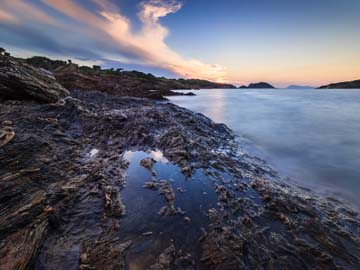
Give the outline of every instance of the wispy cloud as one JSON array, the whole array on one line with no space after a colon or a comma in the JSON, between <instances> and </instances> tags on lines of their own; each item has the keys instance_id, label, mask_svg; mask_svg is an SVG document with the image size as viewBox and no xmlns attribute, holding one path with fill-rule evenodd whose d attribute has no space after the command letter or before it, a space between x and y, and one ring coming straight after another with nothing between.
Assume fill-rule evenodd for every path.
<instances>
[{"instance_id":1,"label":"wispy cloud","mask_svg":"<svg viewBox=\"0 0 360 270\"><path fill-rule=\"evenodd\" d=\"M205 63L197 59L186 59L167 45L166 40L170 30L161 23L160 19L172 13L178 12L182 7L182 3L174 0L152 0L144 1L138 4L139 11L137 15L141 23L140 30L134 30L133 24L128 16L122 13L119 7L106 0L92 0L92 4L95 9L83 6L72 0L41 0L42 4L32 5L28 2L20 0L4 0L6 11L0 11L0 23L5 22L9 23L16 20L21 17L20 22L26 24L25 20L35 20L49 26L55 27L59 36L69 30L79 32L81 35L85 35L95 43L113 43L112 46L118 49L106 51L106 49L95 53L102 54L102 58L125 61L157 67L169 70L183 77L192 77L208 79L218 81L224 81L226 74L225 69L221 66ZM48 15L45 11L50 8L55 12L63 15L58 17ZM70 29L62 25L72 23L65 19L70 17L74 27ZM24 18L19 15L24 14L28 12Z\"/></svg>"},{"instance_id":2,"label":"wispy cloud","mask_svg":"<svg viewBox=\"0 0 360 270\"><path fill-rule=\"evenodd\" d=\"M8 15L12 16L12 18L16 18L16 21L20 22L25 23L30 20L31 21L37 21L50 25L56 26L57 22L43 11L38 9L34 6L30 4L26 1L20 0L2 0L1 2L1 6L3 10L4 13L6 9L8 13ZM1 15L1 11L0 9L0 13Z\"/></svg>"},{"instance_id":3,"label":"wispy cloud","mask_svg":"<svg viewBox=\"0 0 360 270\"><path fill-rule=\"evenodd\" d=\"M17 20L13 15L9 13L4 10L0 10L0 24L1 22L4 23L16 23L17 21Z\"/></svg>"}]
</instances>

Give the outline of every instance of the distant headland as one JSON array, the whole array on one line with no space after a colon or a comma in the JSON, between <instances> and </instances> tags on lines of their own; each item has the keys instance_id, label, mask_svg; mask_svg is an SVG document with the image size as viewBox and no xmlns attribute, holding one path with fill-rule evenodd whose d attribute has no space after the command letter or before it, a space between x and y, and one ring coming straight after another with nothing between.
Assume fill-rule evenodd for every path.
<instances>
[{"instance_id":1,"label":"distant headland","mask_svg":"<svg viewBox=\"0 0 360 270\"><path fill-rule=\"evenodd\" d=\"M317 89L360 89L360 79L358 80L350 81L334 83L326 85L321 86Z\"/></svg>"},{"instance_id":2,"label":"distant headland","mask_svg":"<svg viewBox=\"0 0 360 270\"><path fill-rule=\"evenodd\" d=\"M316 88L312 86L296 85L290 85L285 89L314 89Z\"/></svg>"}]
</instances>

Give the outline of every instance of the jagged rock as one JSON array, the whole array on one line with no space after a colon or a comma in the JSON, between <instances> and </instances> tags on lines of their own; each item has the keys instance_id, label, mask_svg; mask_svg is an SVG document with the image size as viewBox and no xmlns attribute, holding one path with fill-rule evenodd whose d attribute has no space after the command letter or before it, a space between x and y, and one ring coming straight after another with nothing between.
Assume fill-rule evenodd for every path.
<instances>
[{"instance_id":1,"label":"jagged rock","mask_svg":"<svg viewBox=\"0 0 360 270\"><path fill-rule=\"evenodd\" d=\"M216 189L216 193L217 191L220 195L219 198L219 202L220 201L226 202L228 200L227 191L225 187L226 186L218 186Z\"/></svg>"},{"instance_id":2,"label":"jagged rock","mask_svg":"<svg viewBox=\"0 0 360 270\"><path fill-rule=\"evenodd\" d=\"M125 207L121 200L120 196L116 187L108 186L106 186L104 191L105 203L105 209L107 213L108 216L118 217L125 214Z\"/></svg>"},{"instance_id":3,"label":"jagged rock","mask_svg":"<svg viewBox=\"0 0 360 270\"><path fill-rule=\"evenodd\" d=\"M175 194L172 188L170 183L167 181L162 181L161 183L161 187L159 191L160 194L163 195L166 201L170 206L174 206L175 196Z\"/></svg>"},{"instance_id":4,"label":"jagged rock","mask_svg":"<svg viewBox=\"0 0 360 270\"><path fill-rule=\"evenodd\" d=\"M149 182L145 182L144 187L144 188L148 188L149 189L154 190L158 189L158 182L155 180L153 180Z\"/></svg>"},{"instance_id":5,"label":"jagged rock","mask_svg":"<svg viewBox=\"0 0 360 270\"><path fill-rule=\"evenodd\" d=\"M153 168L153 167L156 162L156 160L152 158L145 158L140 161L140 165L147 169L151 172L153 176L156 176L156 173L154 169Z\"/></svg>"},{"instance_id":6,"label":"jagged rock","mask_svg":"<svg viewBox=\"0 0 360 270\"><path fill-rule=\"evenodd\" d=\"M163 77L155 77L154 75L136 71L131 71L103 69L99 66L92 68L85 66L79 66L76 64L58 60L52 60L44 57L37 56L23 60L37 67L44 68L53 72L61 84L70 90L79 89L86 91L92 90L96 90L120 96L129 96L144 97L156 99L164 99L164 95L168 96L173 95L195 95L192 93L183 94L169 90L182 89L193 89L236 88L234 85L228 84L211 82L206 80L192 79L167 79Z\"/></svg>"},{"instance_id":7,"label":"jagged rock","mask_svg":"<svg viewBox=\"0 0 360 270\"><path fill-rule=\"evenodd\" d=\"M62 86L58 83L52 73L42 69L35 68L27 64L18 61L11 57L4 56L0 55L0 97L14 99L29 99L41 102L55 102L64 97L68 96L69 92Z\"/></svg>"},{"instance_id":8,"label":"jagged rock","mask_svg":"<svg viewBox=\"0 0 360 270\"><path fill-rule=\"evenodd\" d=\"M45 219L40 221L35 221L29 226L20 229L16 232L8 236L5 241L2 239L2 243L9 243L6 245L0 245L0 269L8 270L24 270L28 269L30 263L33 257L36 253L43 238L46 233L47 227L47 223Z\"/></svg>"},{"instance_id":9,"label":"jagged rock","mask_svg":"<svg viewBox=\"0 0 360 270\"><path fill-rule=\"evenodd\" d=\"M113 236L110 235L101 237L99 240L84 243L82 246L79 259L79 270L126 270L126 265L125 261L126 251L133 243L132 241L128 241L124 243L119 242L119 239Z\"/></svg>"},{"instance_id":10,"label":"jagged rock","mask_svg":"<svg viewBox=\"0 0 360 270\"><path fill-rule=\"evenodd\" d=\"M150 270L170 270L174 268L175 258L175 248L174 243L170 243L172 244L160 254L158 258L156 263L150 267Z\"/></svg>"},{"instance_id":11,"label":"jagged rock","mask_svg":"<svg viewBox=\"0 0 360 270\"><path fill-rule=\"evenodd\" d=\"M173 241L172 240L170 246L161 252L156 261L156 263L151 266L150 266L149 270L195 270L195 262L190 253L185 253L181 250L176 250L175 246Z\"/></svg>"},{"instance_id":12,"label":"jagged rock","mask_svg":"<svg viewBox=\"0 0 360 270\"><path fill-rule=\"evenodd\" d=\"M175 208L175 194L170 183L167 181L162 180L161 182L160 180L160 185L159 194L163 195L164 198L167 204L167 205L162 207L159 212L160 215L170 216L172 215L183 214L183 211L179 208Z\"/></svg>"},{"instance_id":13,"label":"jagged rock","mask_svg":"<svg viewBox=\"0 0 360 270\"><path fill-rule=\"evenodd\" d=\"M2 147L6 145L8 143L14 138L15 134L15 133L12 127L6 126L1 129L0 130L0 147Z\"/></svg>"}]
</instances>

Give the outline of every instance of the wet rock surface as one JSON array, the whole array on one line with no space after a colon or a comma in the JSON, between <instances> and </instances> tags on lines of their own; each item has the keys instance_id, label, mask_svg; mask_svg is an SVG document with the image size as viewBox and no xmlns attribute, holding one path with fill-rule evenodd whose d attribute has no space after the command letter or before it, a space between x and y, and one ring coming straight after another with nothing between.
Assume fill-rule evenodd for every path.
<instances>
[{"instance_id":1,"label":"wet rock surface","mask_svg":"<svg viewBox=\"0 0 360 270\"><path fill-rule=\"evenodd\" d=\"M140 165L147 169L151 172L153 176L156 176L156 172L154 171L153 167L156 162L157 161L152 158L145 158L140 161Z\"/></svg>"},{"instance_id":2,"label":"wet rock surface","mask_svg":"<svg viewBox=\"0 0 360 270\"><path fill-rule=\"evenodd\" d=\"M358 214L341 202L334 199L321 198L310 192L285 183L263 162L239 151L239 147L232 133L226 126L214 123L206 117L168 103L158 103L144 99L115 97L103 93L72 91L71 96L50 104L40 104L30 101L8 100L0 103L0 269L358 269L360 265L360 224ZM159 150L163 156L156 158L157 153L151 150ZM132 151L142 151L137 158ZM163 206L165 215L158 215ZM175 215L167 215L174 210Z\"/></svg>"}]
</instances>

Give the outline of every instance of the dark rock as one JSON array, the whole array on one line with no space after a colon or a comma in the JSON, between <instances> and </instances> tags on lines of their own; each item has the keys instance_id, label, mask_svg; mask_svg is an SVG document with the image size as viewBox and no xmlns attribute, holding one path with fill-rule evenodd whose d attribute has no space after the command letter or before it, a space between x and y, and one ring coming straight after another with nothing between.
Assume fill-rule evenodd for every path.
<instances>
[{"instance_id":1,"label":"dark rock","mask_svg":"<svg viewBox=\"0 0 360 270\"><path fill-rule=\"evenodd\" d=\"M140 165L147 169L151 172L153 176L156 176L156 173L154 169L153 168L153 167L156 162L157 161L152 158L145 158L140 161Z\"/></svg>"},{"instance_id":2,"label":"dark rock","mask_svg":"<svg viewBox=\"0 0 360 270\"><path fill-rule=\"evenodd\" d=\"M69 92L57 82L52 73L42 69L38 69L24 63L20 62L13 58L0 55L0 96L4 98L15 99L21 99L19 100L28 99L40 102L55 102L64 97L68 96Z\"/></svg>"},{"instance_id":3,"label":"dark rock","mask_svg":"<svg viewBox=\"0 0 360 270\"><path fill-rule=\"evenodd\" d=\"M145 182L144 187L152 190L157 190L158 188L158 182L155 180L149 182Z\"/></svg>"},{"instance_id":4,"label":"dark rock","mask_svg":"<svg viewBox=\"0 0 360 270\"><path fill-rule=\"evenodd\" d=\"M318 89L360 89L360 80L353 80L355 81L350 81L335 83L330 84L318 87L320 88Z\"/></svg>"},{"instance_id":5,"label":"dark rock","mask_svg":"<svg viewBox=\"0 0 360 270\"><path fill-rule=\"evenodd\" d=\"M166 100L165 96L180 95L184 95L170 90L197 89L232 88L237 88L230 84L219 83L198 79L169 79L162 77L157 77L151 74L147 74L137 71L126 71L120 70L102 69L98 66L92 68L84 66L79 66L75 64L59 60L53 60L43 57L37 56L22 60L36 67L45 69L53 72L58 81L65 87L70 90L79 90L91 91L96 90L119 96L123 96L144 97L157 100ZM185 95L194 95L192 92Z\"/></svg>"},{"instance_id":6,"label":"dark rock","mask_svg":"<svg viewBox=\"0 0 360 270\"><path fill-rule=\"evenodd\" d=\"M79 260L79 269L82 270L103 269L104 270L125 270L126 268L125 258L126 254L126 250L132 245L132 241L128 241L124 243L120 243L118 239L114 236L106 235L95 241L91 241L83 243L80 253Z\"/></svg>"},{"instance_id":7,"label":"dark rock","mask_svg":"<svg viewBox=\"0 0 360 270\"><path fill-rule=\"evenodd\" d=\"M106 186L104 192L105 204L105 208L107 211L107 215L110 216L118 217L125 214L125 207L123 204L119 194L117 188L110 186Z\"/></svg>"},{"instance_id":8,"label":"dark rock","mask_svg":"<svg viewBox=\"0 0 360 270\"><path fill-rule=\"evenodd\" d=\"M256 89L258 88L269 89L274 88L271 84L264 82L260 82L258 83L253 83L249 84L247 88L252 88Z\"/></svg>"},{"instance_id":9,"label":"dark rock","mask_svg":"<svg viewBox=\"0 0 360 270\"><path fill-rule=\"evenodd\" d=\"M175 262L175 257L176 253L175 247L173 243L171 243L171 245L162 252L159 256L156 263L149 268L151 270L172 270Z\"/></svg>"}]
</instances>

